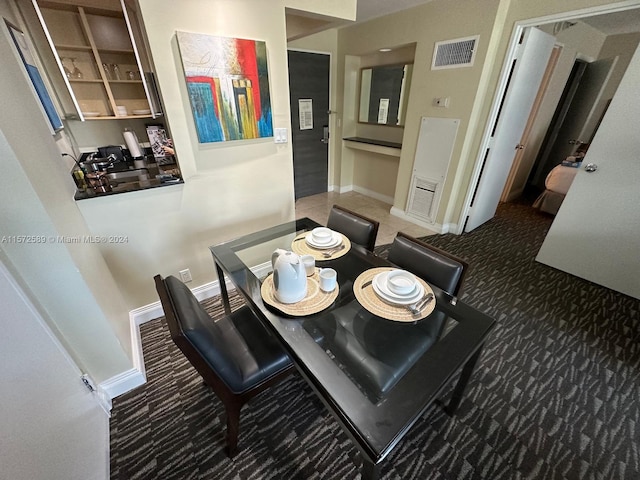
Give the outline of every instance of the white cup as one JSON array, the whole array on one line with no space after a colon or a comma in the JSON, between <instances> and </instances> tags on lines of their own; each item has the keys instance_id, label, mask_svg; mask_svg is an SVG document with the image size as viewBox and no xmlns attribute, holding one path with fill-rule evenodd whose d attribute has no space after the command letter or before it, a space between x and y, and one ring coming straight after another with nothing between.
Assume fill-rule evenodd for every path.
<instances>
[{"instance_id":1,"label":"white cup","mask_svg":"<svg viewBox=\"0 0 640 480\"><path fill-rule=\"evenodd\" d=\"M330 268L324 268L320 270L319 278L320 276L320 289L325 292L332 292L336 288L337 282L337 273L334 269Z\"/></svg>"},{"instance_id":2,"label":"white cup","mask_svg":"<svg viewBox=\"0 0 640 480\"><path fill-rule=\"evenodd\" d=\"M303 255L300 257L306 271L306 275L309 276L313 275L315 272L315 258L311 255Z\"/></svg>"}]
</instances>

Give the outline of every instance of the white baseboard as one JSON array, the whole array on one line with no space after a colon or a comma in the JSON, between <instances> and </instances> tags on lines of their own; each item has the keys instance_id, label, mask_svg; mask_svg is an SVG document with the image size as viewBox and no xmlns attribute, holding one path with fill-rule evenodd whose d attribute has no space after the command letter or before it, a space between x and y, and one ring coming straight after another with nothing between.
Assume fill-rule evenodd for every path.
<instances>
[{"instance_id":1,"label":"white baseboard","mask_svg":"<svg viewBox=\"0 0 640 480\"><path fill-rule=\"evenodd\" d=\"M404 211L396 207L392 207L390 213L395 216L407 221L415 224L440 234L448 233L455 230L458 224L453 224L449 223L445 224L431 223L421 220L408 214Z\"/></svg>"},{"instance_id":2,"label":"white baseboard","mask_svg":"<svg viewBox=\"0 0 640 480\"><path fill-rule=\"evenodd\" d=\"M102 396L101 402L107 404L111 409L111 399L112 399L146 383L146 374L141 340L140 331L140 325L163 316L164 314L160 301L153 303L140 307L129 312L130 330L132 349L133 368L117 375L101 383L98 388L98 394ZM201 301L220 294L220 287L219 280L196 287L191 290L197 299ZM260 278L271 271L270 261L250 269ZM228 279L224 279L228 290L232 290L236 287Z\"/></svg>"},{"instance_id":3,"label":"white baseboard","mask_svg":"<svg viewBox=\"0 0 640 480\"><path fill-rule=\"evenodd\" d=\"M372 190L367 189L356 185L357 186L352 186L352 190L363 195L379 200L385 203L393 205L394 201L393 197L381 194Z\"/></svg>"},{"instance_id":4,"label":"white baseboard","mask_svg":"<svg viewBox=\"0 0 640 480\"><path fill-rule=\"evenodd\" d=\"M113 398L128 392L139 386L140 386L147 382L144 373L135 368L132 368L113 377L99 384L99 391L102 391L108 397L109 405Z\"/></svg>"},{"instance_id":5,"label":"white baseboard","mask_svg":"<svg viewBox=\"0 0 640 480\"><path fill-rule=\"evenodd\" d=\"M340 194L349 192L354 190L354 189L353 185L346 185L348 186L343 186L337 187L337 190Z\"/></svg>"}]
</instances>

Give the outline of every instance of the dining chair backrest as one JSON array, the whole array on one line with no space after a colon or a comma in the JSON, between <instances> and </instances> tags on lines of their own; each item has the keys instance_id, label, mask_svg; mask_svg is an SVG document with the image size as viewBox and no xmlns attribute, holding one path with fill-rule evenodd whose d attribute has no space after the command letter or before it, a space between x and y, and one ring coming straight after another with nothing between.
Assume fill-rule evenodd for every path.
<instances>
[{"instance_id":1,"label":"dining chair backrest","mask_svg":"<svg viewBox=\"0 0 640 480\"><path fill-rule=\"evenodd\" d=\"M172 340L225 406L227 414L227 451L230 456L236 452L240 409L248 400L293 371L293 366L289 357L280 345L248 307L244 306L214 321L187 286L173 275L164 279L157 274L154 278Z\"/></svg>"},{"instance_id":2,"label":"dining chair backrest","mask_svg":"<svg viewBox=\"0 0 640 480\"><path fill-rule=\"evenodd\" d=\"M344 207L338 205L334 205L331 210L327 223L327 227L331 229L339 232L347 236L351 242L361 246L370 251L374 249L379 226L379 222L352 211Z\"/></svg>"},{"instance_id":3,"label":"dining chair backrest","mask_svg":"<svg viewBox=\"0 0 640 480\"><path fill-rule=\"evenodd\" d=\"M388 260L399 267L413 273L426 281L435 285L453 296L459 296L468 266L465 261L449 253L428 244L402 232L398 232L389 250Z\"/></svg>"}]
</instances>

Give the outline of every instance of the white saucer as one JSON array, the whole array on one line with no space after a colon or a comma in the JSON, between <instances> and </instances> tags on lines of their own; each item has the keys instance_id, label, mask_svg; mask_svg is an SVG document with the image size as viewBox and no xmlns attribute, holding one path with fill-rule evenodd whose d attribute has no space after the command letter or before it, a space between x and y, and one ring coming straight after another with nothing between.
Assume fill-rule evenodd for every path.
<instances>
[{"instance_id":1,"label":"white saucer","mask_svg":"<svg viewBox=\"0 0 640 480\"><path fill-rule=\"evenodd\" d=\"M320 244L316 242L312 239L312 235L310 231L305 238L306 243L312 247L318 249L327 249L331 248L336 247L342 243L342 238L341 234L337 232L333 232L332 236L332 240L326 243Z\"/></svg>"},{"instance_id":2,"label":"white saucer","mask_svg":"<svg viewBox=\"0 0 640 480\"><path fill-rule=\"evenodd\" d=\"M417 281L415 289L407 295L397 295L390 291L386 285L386 277L388 272L383 272L373 277L372 286L374 291L379 297L388 302L400 305L408 305L414 303L420 299L424 293L424 288L421 283Z\"/></svg>"}]
</instances>

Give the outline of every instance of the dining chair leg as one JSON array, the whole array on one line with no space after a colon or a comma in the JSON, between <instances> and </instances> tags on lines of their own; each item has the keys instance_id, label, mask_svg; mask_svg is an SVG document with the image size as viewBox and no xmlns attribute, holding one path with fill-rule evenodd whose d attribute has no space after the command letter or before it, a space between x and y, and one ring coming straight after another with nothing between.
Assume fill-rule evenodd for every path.
<instances>
[{"instance_id":1,"label":"dining chair leg","mask_svg":"<svg viewBox=\"0 0 640 480\"><path fill-rule=\"evenodd\" d=\"M237 452L239 432L240 414L242 405L234 403L234 404L226 406L227 425L226 436L226 452L228 457L232 458Z\"/></svg>"}]
</instances>

